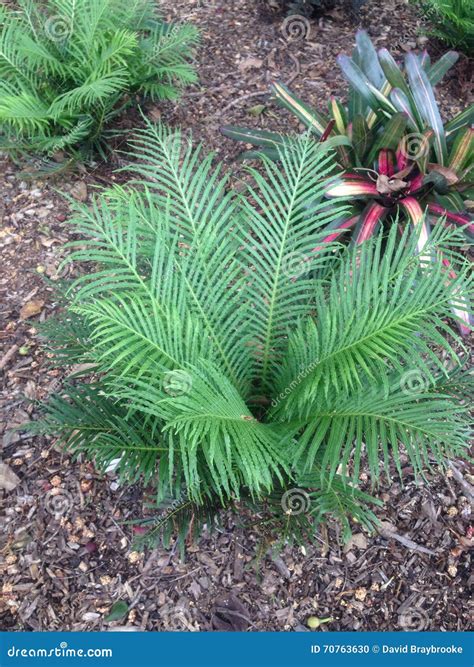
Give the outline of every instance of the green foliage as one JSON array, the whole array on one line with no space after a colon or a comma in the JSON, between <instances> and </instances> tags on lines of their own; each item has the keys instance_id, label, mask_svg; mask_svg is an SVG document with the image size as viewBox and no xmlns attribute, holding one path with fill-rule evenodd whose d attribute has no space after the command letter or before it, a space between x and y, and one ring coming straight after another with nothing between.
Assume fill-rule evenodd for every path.
<instances>
[{"instance_id":1,"label":"green foliage","mask_svg":"<svg viewBox=\"0 0 474 667\"><path fill-rule=\"evenodd\" d=\"M278 104L293 113L318 140L335 149L340 173L326 193L328 200L352 197L353 205L348 212L328 228L327 240L349 236L354 244L359 245L375 234L382 224L389 226L397 222L421 228L420 239L428 238L431 226L440 223L461 226L468 237L473 235L474 227L468 206L474 196L472 181L474 134L474 106L470 107L446 124L442 120L435 98L434 87L457 60L458 54L450 51L434 64L426 53L406 55L404 66L397 64L386 48L376 51L365 31L359 31L356 36L356 46L351 57L339 55L338 62L349 85L349 101L346 105L334 97L330 98L328 115L312 110L282 84L276 83L271 88ZM278 146L291 144L291 139L271 132L229 126L222 129L226 136L258 146L258 150L244 153L243 157L253 158L263 154L273 159L278 157ZM472 324L466 310L461 332L468 334Z\"/></svg>"},{"instance_id":2,"label":"green foliage","mask_svg":"<svg viewBox=\"0 0 474 667\"><path fill-rule=\"evenodd\" d=\"M422 13L432 27L427 33L438 38L450 46L466 51L468 54L472 54L474 50L474 3L470 0L421 0L415 4L421 7Z\"/></svg>"},{"instance_id":3,"label":"green foliage","mask_svg":"<svg viewBox=\"0 0 474 667\"><path fill-rule=\"evenodd\" d=\"M79 205L74 227L81 239L71 243L70 263L88 262L92 272L78 276L67 289L65 316L49 324L51 348L57 350L57 363L76 372L44 407L44 418L30 428L56 435L71 452L84 452L102 470L115 460L122 482L156 483L159 512L151 521L148 539L176 528L182 540L210 522L219 508L238 505L255 508L272 534L283 539L311 537L317 524L331 514L341 518L347 535L351 517L369 527L373 525L372 498L358 488L360 467L366 466L375 485L392 460L400 471L402 453L418 473L466 449L467 408L459 397L463 387L462 362L454 348L463 344L445 322L453 302L462 309L458 294L469 286L469 267L450 247L459 241L459 232L438 228L423 249L423 272L416 251L418 237L405 230L399 239L397 226L354 250L332 241L321 247L327 225L344 215L348 205L344 198L328 207L324 195L334 176L333 153L308 135L279 152L279 165L264 157L261 171L249 169L247 190L235 193L220 166L165 127L148 125L133 141L135 185L108 190L89 208ZM458 269L458 277L446 283L445 267L428 256L442 251ZM414 373L422 379L420 387L407 383Z\"/></svg>"},{"instance_id":4,"label":"green foliage","mask_svg":"<svg viewBox=\"0 0 474 667\"><path fill-rule=\"evenodd\" d=\"M60 151L76 153L78 149L103 149L106 139L106 127L122 108L132 103L138 94L156 100L174 99L183 85L195 81L195 74L189 63L192 48L198 39L194 27L162 23L153 0L50 0L40 3L29 0L18 0L19 9L5 9L0 15L0 149L20 153L36 153L51 156Z\"/></svg>"}]
</instances>

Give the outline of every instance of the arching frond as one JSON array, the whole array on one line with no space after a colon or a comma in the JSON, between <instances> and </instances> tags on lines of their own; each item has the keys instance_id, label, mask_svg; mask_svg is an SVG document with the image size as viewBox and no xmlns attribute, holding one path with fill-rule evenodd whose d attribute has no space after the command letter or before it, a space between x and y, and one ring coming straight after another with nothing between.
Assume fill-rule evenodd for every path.
<instances>
[{"instance_id":1,"label":"arching frond","mask_svg":"<svg viewBox=\"0 0 474 667\"><path fill-rule=\"evenodd\" d=\"M389 461L393 459L401 475L400 446L404 449L417 475L429 466L432 459L441 464L447 457L460 455L466 449L466 408L461 406L445 394L425 391L410 392L404 384L402 376L393 381L388 390L381 384L372 384L350 394L333 393L315 402L312 412L303 419L295 420L295 431L300 432L298 448L294 455L305 469L310 469L322 446L322 467L333 477L338 469L347 476L349 462L353 467L352 479L356 484L359 476L362 454L366 453L371 476L375 482L380 478L380 466L384 464L387 474Z\"/></svg>"},{"instance_id":2,"label":"arching frond","mask_svg":"<svg viewBox=\"0 0 474 667\"><path fill-rule=\"evenodd\" d=\"M310 311L312 304L313 273L324 261L333 248L328 244L325 252L314 252L324 236L322 229L339 217L347 209L344 204L328 208L322 199L333 169L332 156L308 136L295 141L293 146L279 147L281 168L264 157L263 175L256 170L250 170L255 182L242 206L245 218L242 234L243 254L248 268L249 294L252 304L251 322L256 361L256 375L263 389L267 390L281 361L287 332L297 319Z\"/></svg>"},{"instance_id":3,"label":"arching frond","mask_svg":"<svg viewBox=\"0 0 474 667\"><path fill-rule=\"evenodd\" d=\"M457 360L457 354L444 334L446 330L445 319L450 316L450 307L457 294L468 291L471 280L467 263L456 279L446 282L446 268L440 263L428 260L453 233L438 229L423 250L426 259L421 272L419 256L413 252L416 247L417 235L406 232L400 240L394 227L388 238L379 236L375 244L366 243L357 252L351 251L327 282L315 286L313 315L299 321L289 336L288 352L277 379L278 413L291 418L296 415L303 416L318 398L331 392L357 392L365 380L377 381L393 369L402 375L409 369L416 369L432 381L436 368L443 368L442 360L432 351L433 345L440 346L452 360ZM462 349L463 344L455 333L451 333Z\"/></svg>"}]
</instances>

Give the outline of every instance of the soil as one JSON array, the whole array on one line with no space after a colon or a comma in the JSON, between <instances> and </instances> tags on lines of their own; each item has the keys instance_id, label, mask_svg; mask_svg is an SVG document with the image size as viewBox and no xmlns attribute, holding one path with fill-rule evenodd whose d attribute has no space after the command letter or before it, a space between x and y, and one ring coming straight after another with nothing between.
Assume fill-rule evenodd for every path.
<instances>
[{"instance_id":1,"label":"soil","mask_svg":"<svg viewBox=\"0 0 474 667\"><path fill-rule=\"evenodd\" d=\"M92 464L81 458L75 461L55 446L54 440L29 435L14 427L36 417L35 402L59 390L64 379L59 371L51 369L38 336L38 325L58 309L55 285L70 269L60 265L72 236L69 206L61 192L80 199L90 198L93 188L119 180L112 172L121 157L83 172L65 175L54 182L24 179L18 166L5 159L0 162L0 250L2 258L0 281L0 409L2 413L0 460L14 473L14 489L0 492L0 629L19 630L285 630L308 631L306 623L310 615L328 620L317 630L466 630L469 626L472 532L472 470L460 460L447 473L428 473L426 482L415 482L409 466L404 469L404 485L394 482L379 493L385 507L377 512L382 522L379 532L369 535L355 525L353 540L344 548L338 526L331 522L320 530L312 546L289 548L277 555L259 547L259 536L234 514L224 515L222 527L190 547L183 563L175 549L135 550L130 520L144 516L144 489L119 487L113 472L100 476ZM219 126L233 124L280 130L298 130L298 122L268 101L267 92L271 80L282 80L311 105L323 110L330 94L345 95L346 86L334 61L339 52L349 52L357 25L365 27L378 47L387 46L397 57L410 48L425 47L440 54L443 48L419 38L420 22L413 7L398 0L367 2L355 20L341 7L310 23L305 39L285 39L282 17L267 3L248 0L162 0L161 6L166 18L196 23L202 31L202 44L196 59L201 85L190 88L177 105L146 106L150 116L181 127L232 167L241 147L220 135ZM463 57L437 91L445 117L449 117L464 108L472 93L468 61ZM137 113L128 115L120 127L131 128L141 122Z\"/></svg>"}]
</instances>

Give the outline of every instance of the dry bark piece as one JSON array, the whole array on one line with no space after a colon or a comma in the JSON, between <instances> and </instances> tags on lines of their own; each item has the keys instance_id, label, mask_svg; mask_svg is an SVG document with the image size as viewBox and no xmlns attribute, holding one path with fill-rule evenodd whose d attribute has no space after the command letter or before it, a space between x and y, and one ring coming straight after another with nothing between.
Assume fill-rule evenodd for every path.
<instances>
[{"instance_id":1,"label":"dry bark piece","mask_svg":"<svg viewBox=\"0 0 474 667\"><path fill-rule=\"evenodd\" d=\"M12 491L17 487L20 482L20 478L15 474L11 468L4 463L0 462L0 489L8 491Z\"/></svg>"},{"instance_id":2,"label":"dry bark piece","mask_svg":"<svg viewBox=\"0 0 474 667\"><path fill-rule=\"evenodd\" d=\"M238 66L239 71L245 72L250 69L261 68L263 64L263 59L253 57L249 57L240 62Z\"/></svg>"},{"instance_id":3,"label":"dry bark piece","mask_svg":"<svg viewBox=\"0 0 474 667\"><path fill-rule=\"evenodd\" d=\"M3 370L14 356L17 351L18 351L19 347L18 345L14 344L3 356L0 360L0 370Z\"/></svg>"},{"instance_id":4,"label":"dry bark piece","mask_svg":"<svg viewBox=\"0 0 474 667\"><path fill-rule=\"evenodd\" d=\"M212 626L215 630L222 631L246 631L251 622L246 608L232 593L225 597L217 599L214 606L211 619Z\"/></svg>"},{"instance_id":5,"label":"dry bark piece","mask_svg":"<svg viewBox=\"0 0 474 667\"><path fill-rule=\"evenodd\" d=\"M358 547L356 548L363 550L367 549L368 544L366 536L362 533L356 533L358 534L353 534L349 540L346 544L344 548L344 552L346 553L354 547Z\"/></svg>"}]
</instances>

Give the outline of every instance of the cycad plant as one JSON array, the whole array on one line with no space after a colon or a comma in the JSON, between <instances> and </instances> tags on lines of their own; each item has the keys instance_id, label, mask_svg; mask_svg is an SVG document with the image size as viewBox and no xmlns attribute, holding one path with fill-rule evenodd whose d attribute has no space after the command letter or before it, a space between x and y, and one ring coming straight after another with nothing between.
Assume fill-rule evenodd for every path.
<instances>
[{"instance_id":1,"label":"cycad plant","mask_svg":"<svg viewBox=\"0 0 474 667\"><path fill-rule=\"evenodd\" d=\"M157 487L157 502L165 504L150 524L149 539L166 527L167 536L176 521L182 538L209 522L219 508L247 503L281 539L314 534L315 524L331 512L344 520L347 533L351 516L368 526L374 521L369 496L357 487L362 465L376 482L393 466L400 472L405 456L417 473L465 450L467 425L461 360L455 348L463 343L445 322L451 305L468 285L466 262L451 249L460 232L439 228L422 250L423 272L415 249L419 240L407 230L398 242L395 227L354 251L336 242L322 243L327 225L341 216L348 205L344 199L328 208L324 197L333 175L334 156L308 135L280 150L280 166L265 158L260 172L250 168L247 192L234 192L220 166L164 127L149 125L134 141L136 184L107 191L89 209L80 207L74 225L82 240L73 243L69 262L88 262L93 270L76 278L67 291L65 315L49 323L48 334L57 365L80 369L46 405L44 417L33 428L56 436L73 452L84 452L103 470L113 461L123 482L142 480ZM430 259L442 250L458 268L457 278L448 282L445 266Z\"/></svg>"},{"instance_id":2,"label":"cycad plant","mask_svg":"<svg viewBox=\"0 0 474 667\"><path fill-rule=\"evenodd\" d=\"M310 108L280 83L272 85L272 92L277 103L295 114L315 137L336 150L340 176L326 192L328 199L352 198L353 206L328 228L328 239L349 237L356 246L371 237L382 225L407 224L423 226L422 239L430 234L430 227L439 223L458 225L472 238L474 227L469 207L474 197L472 178L474 135L474 106L469 107L445 125L435 100L434 87L458 59L457 53L449 52L433 64L426 52L419 54L407 53L403 67L397 64L386 48L376 51L366 32L360 30L356 36L356 46L351 57L340 55L338 62L349 84L349 100L346 106L333 96L329 102L329 114L325 115ZM258 146L258 150L244 153L244 157L254 158L263 153L275 160L278 156L277 145L286 145L292 139L269 131L228 126L222 129L225 136ZM461 330L467 334L470 330L470 318L468 312Z\"/></svg>"},{"instance_id":3,"label":"cycad plant","mask_svg":"<svg viewBox=\"0 0 474 667\"><path fill-rule=\"evenodd\" d=\"M468 54L472 55L474 51L474 3L470 0L420 0L416 3L421 9L422 13L430 24L429 35L436 37L450 46L463 50Z\"/></svg>"},{"instance_id":4,"label":"cycad plant","mask_svg":"<svg viewBox=\"0 0 474 667\"><path fill-rule=\"evenodd\" d=\"M17 8L6 9L2 4L0 12L0 149L19 154L30 153L52 156L60 151L76 154L81 150L86 154L92 149L103 149L106 138L106 127L114 117L138 95L157 100L174 99L183 85L195 81L196 75L190 63L193 48L197 40L197 30L191 26L166 24L159 18L154 0L47 0L41 3L28 0L19 0Z\"/></svg>"}]
</instances>

